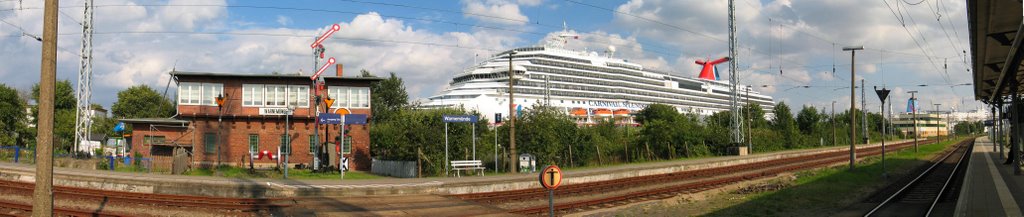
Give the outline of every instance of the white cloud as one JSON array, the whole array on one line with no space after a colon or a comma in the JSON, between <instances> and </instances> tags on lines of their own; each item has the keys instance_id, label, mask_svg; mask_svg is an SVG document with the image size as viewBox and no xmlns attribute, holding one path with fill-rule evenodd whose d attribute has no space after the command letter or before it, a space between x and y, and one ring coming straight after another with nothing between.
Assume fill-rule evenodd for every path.
<instances>
[{"instance_id":1,"label":"white cloud","mask_svg":"<svg viewBox=\"0 0 1024 217\"><path fill-rule=\"evenodd\" d=\"M292 19L286 16L278 15L276 21L276 22L282 26L287 26L293 23Z\"/></svg>"},{"instance_id":2,"label":"white cloud","mask_svg":"<svg viewBox=\"0 0 1024 217\"><path fill-rule=\"evenodd\" d=\"M468 14L464 16L486 23L493 23L507 25L515 25L519 26L529 24L529 18L522 14L518 5L511 2L501 1L494 1L490 0L486 1L474 0L463 0L463 11ZM524 1L531 4L534 1ZM540 1L535 1L539 4Z\"/></svg>"}]
</instances>

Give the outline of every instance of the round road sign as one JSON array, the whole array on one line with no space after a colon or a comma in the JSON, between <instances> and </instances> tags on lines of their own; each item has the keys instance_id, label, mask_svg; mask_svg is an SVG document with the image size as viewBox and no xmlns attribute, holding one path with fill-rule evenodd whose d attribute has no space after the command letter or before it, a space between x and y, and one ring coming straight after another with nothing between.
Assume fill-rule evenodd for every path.
<instances>
[{"instance_id":1,"label":"round road sign","mask_svg":"<svg viewBox=\"0 0 1024 217\"><path fill-rule=\"evenodd\" d=\"M562 172L560 168L555 165L550 165L542 170L539 176L539 180L542 186L547 189L556 189L562 182Z\"/></svg>"}]
</instances>

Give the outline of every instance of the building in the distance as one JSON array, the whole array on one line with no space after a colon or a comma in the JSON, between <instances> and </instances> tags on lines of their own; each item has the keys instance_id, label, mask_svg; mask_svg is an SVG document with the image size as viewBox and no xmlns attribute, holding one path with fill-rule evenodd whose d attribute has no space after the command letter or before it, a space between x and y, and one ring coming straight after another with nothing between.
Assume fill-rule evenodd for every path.
<instances>
[{"instance_id":1,"label":"building in the distance","mask_svg":"<svg viewBox=\"0 0 1024 217\"><path fill-rule=\"evenodd\" d=\"M914 115L911 113L898 114L892 121L895 128L906 135L912 135L917 130L919 137L933 137L937 135L942 136L948 135L950 130L948 127L948 114L942 113L919 113L916 115L917 119L916 128L915 130Z\"/></svg>"},{"instance_id":2,"label":"building in the distance","mask_svg":"<svg viewBox=\"0 0 1024 217\"><path fill-rule=\"evenodd\" d=\"M291 152L288 163L293 166L300 164L310 166L314 163L314 153L320 153L321 165L339 165L336 150L340 150L349 159L349 167L358 170L369 170L371 161L368 127L365 123L366 118L371 115L370 88L372 82L377 82L380 78L341 77L339 72L337 76L325 76L322 90L312 85L311 76L292 74L244 74L189 72L174 71L170 73L178 87L176 99L176 114L173 118L151 119L124 119L132 131L128 140L130 153L137 152L152 159L156 168L170 168L174 149L183 149L189 153L190 162L194 168L221 164L235 166L248 167L251 161L255 167L272 167L279 164L279 146L286 140L290 140ZM350 119L347 125L317 124L314 96L317 90L334 100L329 110L320 106L319 111L340 114ZM335 147L344 128L347 135L340 146ZM222 97L222 104L218 106L218 97Z\"/></svg>"}]
</instances>

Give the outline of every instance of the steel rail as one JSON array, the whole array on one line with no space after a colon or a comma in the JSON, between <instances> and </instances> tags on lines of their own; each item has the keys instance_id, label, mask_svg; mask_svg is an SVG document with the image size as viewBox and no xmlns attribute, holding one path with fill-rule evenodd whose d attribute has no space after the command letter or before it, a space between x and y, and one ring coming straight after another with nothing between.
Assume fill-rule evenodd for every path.
<instances>
[{"instance_id":1,"label":"steel rail","mask_svg":"<svg viewBox=\"0 0 1024 217\"><path fill-rule=\"evenodd\" d=\"M905 185L867 213L863 216L870 216L884 207L888 206L896 198L903 195L909 189L916 185L927 176L931 175L931 172L956 152L956 150L947 153L928 168L908 183ZM967 140L958 144L958 148L965 148L963 144L967 143ZM939 197L938 195L930 208L929 207L929 212L933 208L935 203L941 195L941 193ZM965 151L964 156L968 155ZM951 174L955 174L955 171ZM959 165L959 162L956 164Z\"/></svg>"}]
</instances>

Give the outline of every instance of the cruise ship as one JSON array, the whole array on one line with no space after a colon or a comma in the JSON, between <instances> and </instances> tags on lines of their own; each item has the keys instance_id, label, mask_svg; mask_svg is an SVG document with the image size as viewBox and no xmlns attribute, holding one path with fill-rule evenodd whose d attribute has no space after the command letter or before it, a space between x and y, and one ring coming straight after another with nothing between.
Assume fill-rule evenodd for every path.
<instances>
[{"instance_id":1,"label":"cruise ship","mask_svg":"<svg viewBox=\"0 0 1024 217\"><path fill-rule=\"evenodd\" d=\"M728 111L730 106L730 82L718 80L717 71L697 77L684 77L663 71L649 69L639 64L614 57L615 48L610 46L604 53L565 49L564 45L578 36L563 32L543 45L517 48L495 54L455 75L446 89L431 97L421 106L426 108L449 107L461 107L467 110L478 112L493 122L494 116L508 117L509 103L513 104L517 113L539 104L544 104L563 110L581 124L593 124L607 119L619 124L635 124L632 114L644 108L649 104L659 103L674 106L680 113L689 113L705 117L720 111ZM769 114L774 106L772 97L760 93L745 85L740 85L740 104L757 103ZM513 102L509 102L508 89L510 61L514 75ZM703 64L708 68L708 62L697 60L698 64Z\"/></svg>"}]
</instances>

